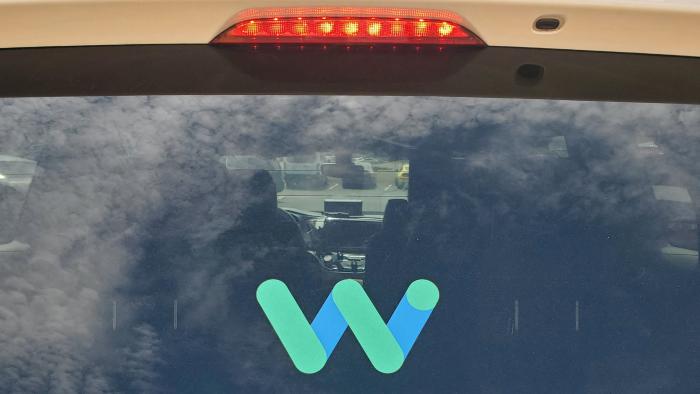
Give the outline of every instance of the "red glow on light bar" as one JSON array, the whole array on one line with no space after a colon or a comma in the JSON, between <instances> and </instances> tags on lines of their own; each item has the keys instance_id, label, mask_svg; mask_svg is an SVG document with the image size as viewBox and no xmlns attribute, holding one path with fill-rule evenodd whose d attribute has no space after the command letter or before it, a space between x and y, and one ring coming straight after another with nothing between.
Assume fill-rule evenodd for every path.
<instances>
[{"instance_id":1,"label":"red glow on light bar","mask_svg":"<svg viewBox=\"0 0 700 394\"><path fill-rule=\"evenodd\" d=\"M214 39L213 44L289 43L348 44L430 44L484 46L483 41L458 23L462 18L448 11L404 9L375 8L278 8L276 9L250 9L238 14L233 25Z\"/></svg>"}]
</instances>

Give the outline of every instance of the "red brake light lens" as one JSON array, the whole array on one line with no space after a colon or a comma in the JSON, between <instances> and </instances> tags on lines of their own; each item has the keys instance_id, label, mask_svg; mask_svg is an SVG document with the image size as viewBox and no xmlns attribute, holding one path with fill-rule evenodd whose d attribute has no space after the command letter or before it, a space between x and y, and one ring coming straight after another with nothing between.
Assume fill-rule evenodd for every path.
<instances>
[{"instance_id":1,"label":"red brake light lens","mask_svg":"<svg viewBox=\"0 0 700 394\"><path fill-rule=\"evenodd\" d=\"M276 9L251 9L238 14L233 25L215 38L212 44L279 44L283 43L312 44L426 44L484 46L483 41L461 25L459 16L450 12L430 10L372 8L317 8L313 9L299 8L280 8Z\"/></svg>"}]
</instances>

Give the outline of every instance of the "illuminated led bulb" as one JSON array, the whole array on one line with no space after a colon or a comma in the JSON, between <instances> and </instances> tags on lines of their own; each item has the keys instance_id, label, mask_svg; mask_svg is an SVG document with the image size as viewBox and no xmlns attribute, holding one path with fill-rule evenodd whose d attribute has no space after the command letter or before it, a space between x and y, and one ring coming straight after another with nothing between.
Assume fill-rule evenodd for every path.
<instances>
[{"instance_id":1,"label":"illuminated led bulb","mask_svg":"<svg viewBox=\"0 0 700 394\"><path fill-rule=\"evenodd\" d=\"M343 27L343 30L345 34L350 35L354 35L358 32L359 28L359 24L356 22L346 22Z\"/></svg>"},{"instance_id":2,"label":"illuminated led bulb","mask_svg":"<svg viewBox=\"0 0 700 394\"><path fill-rule=\"evenodd\" d=\"M372 36L378 36L381 32L381 23L377 22L370 22L368 26L368 34Z\"/></svg>"},{"instance_id":3,"label":"illuminated led bulb","mask_svg":"<svg viewBox=\"0 0 700 394\"><path fill-rule=\"evenodd\" d=\"M454 28L455 27L446 22L442 22L438 28L438 32L440 36L447 36L451 34Z\"/></svg>"},{"instance_id":4,"label":"illuminated led bulb","mask_svg":"<svg viewBox=\"0 0 700 394\"><path fill-rule=\"evenodd\" d=\"M427 33L428 23L421 19L415 24L415 35L418 36L423 36Z\"/></svg>"},{"instance_id":5,"label":"illuminated led bulb","mask_svg":"<svg viewBox=\"0 0 700 394\"><path fill-rule=\"evenodd\" d=\"M333 28L333 23L328 21L323 21L325 22L320 23L318 28L320 32L324 34L328 34L332 32Z\"/></svg>"},{"instance_id":6,"label":"illuminated led bulb","mask_svg":"<svg viewBox=\"0 0 700 394\"><path fill-rule=\"evenodd\" d=\"M298 23L297 22L294 26L294 30L295 34L302 35L306 34L307 32L307 24L302 22Z\"/></svg>"},{"instance_id":7,"label":"illuminated led bulb","mask_svg":"<svg viewBox=\"0 0 700 394\"><path fill-rule=\"evenodd\" d=\"M254 35L258 33L259 31L259 26L255 21L251 21L245 26L244 31L247 34Z\"/></svg>"},{"instance_id":8,"label":"illuminated led bulb","mask_svg":"<svg viewBox=\"0 0 700 394\"><path fill-rule=\"evenodd\" d=\"M274 35L279 35L281 34L283 29L282 27L282 23L274 23L270 25L270 32Z\"/></svg>"}]
</instances>

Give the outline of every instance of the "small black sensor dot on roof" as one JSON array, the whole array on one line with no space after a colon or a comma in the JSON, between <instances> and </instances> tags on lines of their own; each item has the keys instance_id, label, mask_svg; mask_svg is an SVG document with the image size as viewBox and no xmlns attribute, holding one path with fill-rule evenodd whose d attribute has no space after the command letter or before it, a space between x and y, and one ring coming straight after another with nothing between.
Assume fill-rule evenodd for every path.
<instances>
[{"instance_id":1,"label":"small black sensor dot on roof","mask_svg":"<svg viewBox=\"0 0 700 394\"><path fill-rule=\"evenodd\" d=\"M535 24L535 28L538 30L547 31L551 31L555 30L559 28L561 24L560 20L556 18L544 17L545 18L540 18L536 20Z\"/></svg>"}]
</instances>

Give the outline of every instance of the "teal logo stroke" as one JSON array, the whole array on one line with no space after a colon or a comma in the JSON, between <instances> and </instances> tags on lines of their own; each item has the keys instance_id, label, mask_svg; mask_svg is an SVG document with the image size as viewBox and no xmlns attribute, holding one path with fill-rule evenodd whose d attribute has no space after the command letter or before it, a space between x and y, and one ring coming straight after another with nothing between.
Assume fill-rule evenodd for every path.
<instances>
[{"instance_id":1,"label":"teal logo stroke","mask_svg":"<svg viewBox=\"0 0 700 394\"><path fill-rule=\"evenodd\" d=\"M438 288L430 280L420 279L410 284L390 319L386 325L359 282L349 279L340 281L334 287L310 325L288 288L281 280L271 279L262 283L257 290L256 297L261 307L297 369L304 373L311 374L319 371L323 368L346 329L350 328L375 369L383 373L392 373L399 370L437 303L439 298Z\"/></svg>"}]
</instances>

